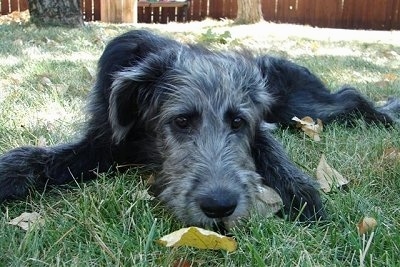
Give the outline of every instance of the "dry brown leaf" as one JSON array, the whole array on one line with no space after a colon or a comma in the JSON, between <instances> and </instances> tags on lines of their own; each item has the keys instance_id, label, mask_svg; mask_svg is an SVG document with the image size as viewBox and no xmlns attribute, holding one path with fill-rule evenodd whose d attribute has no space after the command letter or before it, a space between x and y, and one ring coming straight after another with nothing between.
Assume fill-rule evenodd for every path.
<instances>
[{"instance_id":1,"label":"dry brown leaf","mask_svg":"<svg viewBox=\"0 0 400 267\"><path fill-rule=\"evenodd\" d=\"M184 259L179 259L181 260L176 260L173 264L172 266L175 267L189 267L193 266L192 262L188 261Z\"/></svg>"},{"instance_id":2,"label":"dry brown leaf","mask_svg":"<svg viewBox=\"0 0 400 267\"><path fill-rule=\"evenodd\" d=\"M94 79L96 76L96 69L92 67L86 66L85 65L82 69L85 76L90 79Z\"/></svg>"},{"instance_id":3,"label":"dry brown leaf","mask_svg":"<svg viewBox=\"0 0 400 267\"><path fill-rule=\"evenodd\" d=\"M26 212L24 212L19 216L11 220L8 224L18 226L24 230L27 231L34 225L43 225L44 222L43 219L39 213L35 212L30 213Z\"/></svg>"},{"instance_id":4,"label":"dry brown leaf","mask_svg":"<svg viewBox=\"0 0 400 267\"><path fill-rule=\"evenodd\" d=\"M322 154L321 158L317 167L316 175L317 179L317 180L322 190L327 193L331 191L332 187L341 187L344 185L348 184L349 181L345 178L336 170L330 166L327 162L324 154Z\"/></svg>"},{"instance_id":5,"label":"dry brown leaf","mask_svg":"<svg viewBox=\"0 0 400 267\"><path fill-rule=\"evenodd\" d=\"M394 160L392 161L400 160L400 149L391 147L390 148L386 148L383 153L382 158L385 160Z\"/></svg>"},{"instance_id":6,"label":"dry brown leaf","mask_svg":"<svg viewBox=\"0 0 400 267\"><path fill-rule=\"evenodd\" d=\"M154 174L150 174L147 178L147 185L151 186L155 184L155 176Z\"/></svg>"},{"instance_id":7,"label":"dry brown leaf","mask_svg":"<svg viewBox=\"0 0 400 267\"><path fill-rule=\"evenodd\" d=\"M256 196L255 209L259 214L267 218L272 216L278 212L283 206L283 202L281 198L277 192L273 189L267 186L259 186L259 191L258 191Z\"/></svg>"},{"instance_id":8,"label":"dry brown leaf","mask_svg":"<svg viewBox=\"0 0 400 267\"><path fill-rule=\"evenodd\" d=\"M229 252L235 251L237 248L237 242L233 238L221 235L215 232L196 227L191 227L187 228L183 228L164 236L157 241L158 243L167 247L174 247L187 246L194 247L200 249L221 250L225 250Z\"/></svg>"},{"instance_id":9,"label":"dry brown leaf","mask_svg":"<svg viewBox=\"0 0 400 267\"><path fill-rule=\"evenodd\" d=\"M297 122L297 127L302 129L307 136L308 136L315 141L320 141L321 139L319 135L322 132L323 128L322 120L318 119L316 124L313 119L311 117L307 116L301 119L297 118L299 117L294 117L291 119Z\"/></svg>"},{"instance_id":10,"label":"dry brown leaf","mask_svg":"<svg viewBox=\"0 0 400 267\"><path fill-rule=\"evenodd\" d=\"M384 77L382 77L384 81L387 81L391 82L395 81L398 77L399 76L395 73L387 73L382 76Z\"/></svg>"},{"instance_id":11,"label":"dry brown leaf","mask_svg":"<svg viewBox=\"0 0 400 267\"><path fill-rule=\"evenodd\" d=\"M377 222L375 218L369 217L365 217L357 224L357 228L359 235L362 235L368 232L372 231L376 228L377 224Z\"/></svg>"}]
</instances>

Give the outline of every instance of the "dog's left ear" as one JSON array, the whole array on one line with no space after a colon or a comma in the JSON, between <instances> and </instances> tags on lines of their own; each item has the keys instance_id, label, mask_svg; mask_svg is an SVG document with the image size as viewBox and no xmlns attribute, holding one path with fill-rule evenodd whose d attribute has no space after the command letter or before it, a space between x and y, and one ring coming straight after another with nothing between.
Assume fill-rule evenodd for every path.
<instances>
[{"instance_id":1,"label":"dog's left ear","mask_svg":"<svg viewBox=\"0 0 400 267\"><path fill-rule=\"evenodd\" d=\"M109 102L109 120L112 128L114 141L117 143L121 142L132 128L147 127L151 121L156 115L163 99L163 87L160 86L164 75L167 70L174 63L174 56L172 52L161 55L151 54L139 64L131 67L126 68L114 74L114 80L111 87L111 92Z\"/></svg>"}]
</instances>

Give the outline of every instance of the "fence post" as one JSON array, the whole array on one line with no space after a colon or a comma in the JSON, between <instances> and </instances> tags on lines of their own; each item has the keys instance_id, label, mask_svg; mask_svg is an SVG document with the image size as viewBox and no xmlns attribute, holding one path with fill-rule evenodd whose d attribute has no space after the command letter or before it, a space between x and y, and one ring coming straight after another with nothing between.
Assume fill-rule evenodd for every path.
<instances>
[{"instance_id":1,"label":"fence post","mask_svg":"<svg viewBox=\"0 0 400 267\"><path fill-rule=\"evenodd\" d=\"M137 10L137 0L112 0L114 1L106 0L101 0L101 21L105 22L116 23L136 23L138 15Z\"/></svg>"}]
</instances>

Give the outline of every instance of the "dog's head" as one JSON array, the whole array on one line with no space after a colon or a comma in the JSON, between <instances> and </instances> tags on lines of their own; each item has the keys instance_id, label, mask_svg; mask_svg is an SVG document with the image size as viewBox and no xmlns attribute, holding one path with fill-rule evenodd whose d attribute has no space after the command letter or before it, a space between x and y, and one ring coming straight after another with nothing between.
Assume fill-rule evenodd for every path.
<instances>
[{"instance_id":1,"label":"dog's head","mask_svg":"<svg viewBox=\"0 0 400 267\"><path fill-rule=\"evenodd\" d=\"M261 177L257 174L253 156L253 145L256 132L271 101L266 89L266 83L253 58L245 53L214 53L198 47L181 46L170 49L161 49L159 53L150 53L138 63L115 73L111 89L109 117L113 132L113 138L116 143L122 142L129 132L139 128L147 131L155 140L152 149L156 149L162 162L161 171L157 178L154 186L159 197L173 212L176 216L189 225L212 225L216 223L231 223L247 216L252 206L257 189L261 182Z\"/></svg>"}]
</instances>

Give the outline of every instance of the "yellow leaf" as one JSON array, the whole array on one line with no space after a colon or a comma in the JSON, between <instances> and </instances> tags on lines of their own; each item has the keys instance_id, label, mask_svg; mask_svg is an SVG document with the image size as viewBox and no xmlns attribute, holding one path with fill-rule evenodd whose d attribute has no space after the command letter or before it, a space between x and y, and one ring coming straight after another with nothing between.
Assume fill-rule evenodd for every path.
<instances>
[{"instance_id":1,"label":"yellow leaf","mask_svg":"<svg viewBox=\"0 0 400 267\"><path fill-rule=\"evenodd\" d=\"M259 214L267 218L272 216L278 212L283 206L283 202L281 198L277 192L273 189L267 186L260 186L256 196L256 201L254 205L255 209L258 213Z\"/></svg>"},{"instance_id":2,"label":"yellow leaf","mask_svg":"<svg viewBox=\"0 0 400 267\"><path fill-rule=\"evenodd\" d=\"M377 224L377 220L371 217L364 217L358 224L357 226L358 232L361 236L362 235L368 232L372 231L376 228Z\"/></svg>"},{"instance_id":3,"label":"yellow leaf","mask_svg":"<svg viewBox=\"0 0 400 267\"><path fill-rule=\"evenodd\" d=\"M44 223L42 218L39 213L35 212L30 213L26 212L24 212L19 216L11 220L8 224L13 225L19 226L21 228L26 231L30 229L31 229L32 226L37 224L42 225Z\"/></svg>"},{"instance_id":4,"label":"yellow leaf","mask_svg":"<svg viewBox=\"0 0 400 267\"><path fill-rule=\"evenodd\" d=\"M230 252L237 250L237 242L233 238L224 236L212 231L211 231L196 227L190 227L188 228L183 228L164 236L157 241L158 243L167 247L173 247L188 246L203 249L219 250L221 249Z\"/></svg>"},{"instance_id":5,"label":"yellow leaf","mask_svg":"<svg viewBox=\"0 0 400 267\"><path fill-rule=\"evenodd\" d=\"M384 81L388 81L391 82L395 81L398 77L398 75L394 73L387 73L385 74L384 74L382 78L383 78Z\"/></svg>"},{"instance_id":6,"label":"yellow leaf","mask_svg":"<svg viewBox=\"0 0 400 267\"><path fill-rule=\"evenodd\" d=\"M294 117L291 119L297 122L297 127L302 129L306 135L313 139L315 141L320 141L321 139L319 135L322 132L323 128L322 120L318 119L316 124L313 119L311 117L307 116L301 119Z\"/></svg>"},{"instance_id":7,"label":"yellow leaf","mask_svg":"<svg viewBox=\"0 0 400 267\"><path fill-rule=\"evenodd\" d=\"M317 180L321 188L325 193L330 192L332 187L336 186L337 187L341 187L344 185L348 184L348 180L342 176L339 172L330 166L329 166L327 162L324 154L322 154L320 161L317 167L317 171L316 174Z\"/></svg>"}]
</instances>

